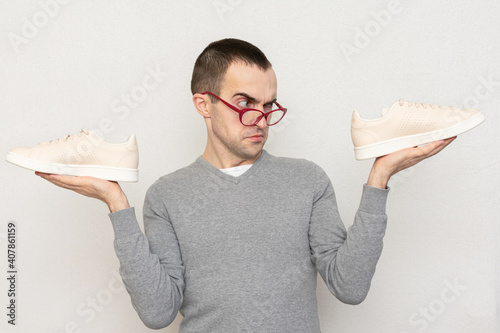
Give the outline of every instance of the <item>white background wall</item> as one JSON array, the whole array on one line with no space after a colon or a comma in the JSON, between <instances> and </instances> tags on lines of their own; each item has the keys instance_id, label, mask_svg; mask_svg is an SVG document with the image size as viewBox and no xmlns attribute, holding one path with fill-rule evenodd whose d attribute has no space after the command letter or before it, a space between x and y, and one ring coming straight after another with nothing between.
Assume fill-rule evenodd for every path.
<instances>
[{"instance_id":1,"label":"white background wall","mask_svg":"<svg viewBox=\"0 0 500 333\"><path fill-rule=\"evenodd\" d=\"M387 333L420 332L499 332L499 249L500 239L499 214L500 156L499 152L500 50L500 3L496 1L367 1L275 1L253 0L167 1L34 1L0 1L0 61L1 155L16 146L28 146L78 132L81 128L100 129L109 142L122 142L133 132L138 136L140 152L140 183L122 185L140 216L145 192L158 177L191 163L204 150L205 125L192 106L189 84L194 60L209 42L227 37L246 39L261 48L268 56L279 78L279 101L290 109L285 122L272 130L267 150L275 155L312 159L326 170L334 184L345 225L350 226L372 161L355 161L349 132L351 111L356 110L365 118L379 118L380 110L402 98L410 101L459 106L477 106L488 118L482 125L464 134L439 155L393 178L388 208L389 221L384 250L367 300L359 306L347 306L334 299L321 280L317 291L323 332ZM148 332L135 313L116 273L119 265L112 248L113 235L104 204L55 187L26 170L4 162L0 164L0 268L0 332ZM7 222L17 222L18 297L16 327L7 324ZM150 71L159 72L157 86L141 98L141 84ZM134 93L138 102L129 108L119 98ZM177 332L179 319L161 332Z\"/></svg>"}]
</instances>

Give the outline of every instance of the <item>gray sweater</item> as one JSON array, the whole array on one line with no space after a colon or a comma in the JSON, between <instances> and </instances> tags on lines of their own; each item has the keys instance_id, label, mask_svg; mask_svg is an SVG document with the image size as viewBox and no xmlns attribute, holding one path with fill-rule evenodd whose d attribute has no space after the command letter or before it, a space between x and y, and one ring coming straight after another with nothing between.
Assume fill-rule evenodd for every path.
<instances>
[{"instance_id":1,"label":"gray sweater","mask_svg":"<svg viewBox=\"0 0 500 333\"><path fill-rule=\"evenodd\" d=\"M388 191L364 185L360 205L351 228L347 233L338 212L334 191L330 181L322 169L313 163L305 160L276 157L264 152L247 172L238 177L225 174L200 157L192 164L157 180L147 192L144 207L144 223L145 235L140 231L133 207L110 214L115 234L115 249L121 265L120 272L135 309L144 323L151 328L164 328L173 321L179 310L184 317L180 327L182 333L264 332L309 333L320 332L316 295L316 275L318 271L329 289L340 301L351 304L361 303L366 296L381 252L386 223L385 207Z\"/></svg>"}]
</instances>

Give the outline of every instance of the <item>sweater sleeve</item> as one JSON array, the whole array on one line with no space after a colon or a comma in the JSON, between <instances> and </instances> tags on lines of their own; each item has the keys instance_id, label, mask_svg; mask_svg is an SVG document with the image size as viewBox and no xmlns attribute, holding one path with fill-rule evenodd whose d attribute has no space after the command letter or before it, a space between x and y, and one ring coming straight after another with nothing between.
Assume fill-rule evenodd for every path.
<instances>
[{"instance_id":1,"label":"sweater sleeve","mask_svg":"<svg viewBox=\"0 0 500 333\"><path fill-rule=\"evenodd\" d=\"M321 170L320 176L317 182L317 186L310 223L309 236L312 258L319 272L331 293L341 301L348 304L359 304L366 298L376 266L382 251L383 239L385 233L387 218L385 211L388 189L384 190L364 185L360 204L353 224L347 232L339 214L334 191L331 183L325 173Z\"/></svg>"},{"instance_id":2,"label":"sweater sleeve","mask_svg":"<svg viewBox=\"0 0 500 333\"><path fill-rule=\"evenodd\" d=\"M115 251L120 262L120 273L126 289L130 295L133 306L141 319L147 327L155 329L163 328L169 325L175 318L183 300L184 278L184 268L176 235L163 206L155 197L154 190L150 189L147 194L144 206L144 221L145 235L141 232L136 217L134 208L125 209L109 214L115 233L115 239L114 243Z\"/></svg>"}]
</instances>

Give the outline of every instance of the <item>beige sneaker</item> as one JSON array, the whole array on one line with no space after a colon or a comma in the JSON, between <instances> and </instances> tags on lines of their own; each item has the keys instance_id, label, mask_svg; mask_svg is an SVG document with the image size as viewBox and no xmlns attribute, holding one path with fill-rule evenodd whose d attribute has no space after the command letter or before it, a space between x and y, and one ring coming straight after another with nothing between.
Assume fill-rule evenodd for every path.
<instances>
[{"instance_id":1,"label":"beige sneaker","mask_svg":"<svg viewBox=\"0 0 500 333\"><path fill-rule=\"evenodd\" d=\"M82 129L79 134L66 136L62 139L57 139L28 148L23 147L11 149L6 156L6 161L28 169L46 173L79 176L90 176L108 180L128 182L138 182L138 149L135 135L131 135L126 143L116 144L107 143L95 132Z\"/></svg>"},{"instance_id":2,"label":"beige sneaker","mask_svg":"<svg viewBox=\"0 0 500 333\"><path fill-rule=\"evenodd\" d=\"M389 108L383 109L381 118L372 120L362 119L355 110L352 115L351 128L351 136L354 146L355 156L357 160L367 159L385 155L402 149L421 145L455 136L471 129L483 122L485 118L481 112L475 109L459 109L449 106L439 106L421 103L405 102L401 100Z\"/></svg>"}]
</instances>

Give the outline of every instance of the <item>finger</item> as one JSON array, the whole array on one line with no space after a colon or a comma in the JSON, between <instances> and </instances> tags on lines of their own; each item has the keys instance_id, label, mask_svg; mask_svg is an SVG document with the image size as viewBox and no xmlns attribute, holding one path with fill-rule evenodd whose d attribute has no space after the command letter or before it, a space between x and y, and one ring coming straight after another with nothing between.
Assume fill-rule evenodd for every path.
<instances>
[{"instance_id":1,"label":"finger","mask_svg":"<svg viewBox=\"0 0 500 333\"><path fill-rule=\"evenodd\" d=\"M37 175L46 180L57 186L68 189L73 190L75 190L81 188L86 184L83 180L78 177L51 174L36 172Z\"/></svg>"},{"instance_id":2,"label":"finger","mask_svg":"<svg viewBox=\"0 0 500 333\"><path fill-rule=\"evenodd\" d=\"M36 174L43 178L47 180L56 182L61 184L65 184L71 186L80 186L89 184L88 179L90 177L80 176L70 176L66 175L50 174L46 173L36 172Z\"/></svg>"},{"instance_id":3,"label":"finger","mask_svg":"<svg viewBox=\"0 0 500 333\"><path fill-rule=\"evenodd\" d=\"M455 136L444 140L446 145L447 145L454 141L457 137L458 136Z\"/></svg>"},{"instance_id":4,"label":"finger","mask_svg":"<svg viewBox=\"0 0 500 333\"><path fill-rule=\"evenodd\" d=\"M57 180L51 178L51 176L42 176L42 178L55 185L66 189L74 190L80 188L82 187L75 186L64 182L61 182Z\"/></svg>"},{"instance_id":5,"label":"finger","mask_svg":"<svg viewBox=\"0 0 500 333\"><path fill-rule=\"evenodd\" d=\"M456 136L454 137L443 140L440 140L430 144L430 149L427 153L426 157L429 157L434 155L440 152L452 142L456 139Z\"/></svg>"},{"instance_id":6,"label":"finger","mask_svg":"<svg viewBox=\"0 0 500 333\"><path fill-rule=\"evenodd\" d=\"M437 151L444 145L444 141L443 140L439 140L428 144L419 148L421 155L421 157L425 158L431 156Z\"/></svg>"},{"instance_id":7,"label":"finger","mask_svg":"<svg viewBox=\"0 0 500 333\"><path fill-rule=\"evenodd\" d=\"M456 136L454 137L443 140L438 140L430 143L424 146L419 147L413 150L414 156L416 158L420 159L424 159L434 155L441 151L443 149L456 139Z\"/></svg>"}]
</instances>

